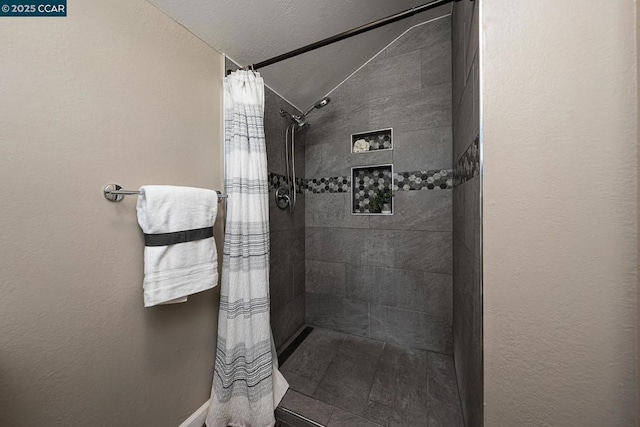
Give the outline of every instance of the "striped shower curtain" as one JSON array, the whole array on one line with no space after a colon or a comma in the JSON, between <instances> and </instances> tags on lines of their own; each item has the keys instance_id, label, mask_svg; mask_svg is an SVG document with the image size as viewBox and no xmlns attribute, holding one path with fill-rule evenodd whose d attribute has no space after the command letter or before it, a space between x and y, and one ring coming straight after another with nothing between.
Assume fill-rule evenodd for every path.
<instances>
[{"instance_id":1,"label":"striped shower curtain","mask_svg":"<svg viewBox=\"0 0 640 427\"><path fill-rule=\"evenodd\" d=\"M263 125L264 103L264 83L257 72L240 70L229 75L224 81L225 135L225 185L228 198L221 281L221 291L217 345L210 405L206 421L208 427L244 426L251 427L266 427L275 425L274 410L287 390L288 384L279 371L270 326L269 289L269 194L266 149Z\"/></svg>"}]
</instances>

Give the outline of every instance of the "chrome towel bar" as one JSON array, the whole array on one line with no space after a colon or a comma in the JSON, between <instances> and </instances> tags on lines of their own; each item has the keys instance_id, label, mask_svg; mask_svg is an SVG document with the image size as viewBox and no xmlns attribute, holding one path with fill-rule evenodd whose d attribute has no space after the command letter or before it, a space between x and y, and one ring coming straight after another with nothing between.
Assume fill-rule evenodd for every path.
<instances>
[{"instance_id":1,"label":"chrome towel bar","mask_svg":"<svg viewBox=\"0 0 640 427\"><path fill-rule=\"evenodd\" d=\"M114 202L118 202L124 199L124 196L129 195L139 195L141 191L135 190L123 190L121 186L117 184L109 184L104 187L103 192L104 197L109 201ZM218 195L218 200L226 199L229 195L216 190L216 192Z\"/></svg>"}]
</instances>

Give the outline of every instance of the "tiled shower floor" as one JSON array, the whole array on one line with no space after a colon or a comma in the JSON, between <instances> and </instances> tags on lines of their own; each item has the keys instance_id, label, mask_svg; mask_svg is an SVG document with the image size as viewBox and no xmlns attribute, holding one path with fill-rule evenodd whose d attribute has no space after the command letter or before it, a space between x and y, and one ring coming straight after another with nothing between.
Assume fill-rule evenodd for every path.
<instances>
[{"instance_id":1,"label":"tiled shower floor","mask_svg":"<svg viewBox=\"0 0 640 427\"><path fill-rule=\"evenodd\" d=\"M398 347L390 344L319 328L315 328L296 350L279 368L291 386L280 406L295 412L328 427L375 427L379 426L408 427L413 426L426 427L441 426L454 427L463 425L452 357L443 354Z\"/></svg>"}]
</instances>

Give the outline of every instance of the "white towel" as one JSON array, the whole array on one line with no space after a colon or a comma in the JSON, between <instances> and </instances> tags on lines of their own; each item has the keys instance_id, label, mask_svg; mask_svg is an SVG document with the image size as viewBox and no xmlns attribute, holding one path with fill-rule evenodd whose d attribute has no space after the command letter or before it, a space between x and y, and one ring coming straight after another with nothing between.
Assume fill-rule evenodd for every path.
<instances>
[{"instance_id":1,"label":"white towel","mask_svg":"<svg viewBox=\"0 0 640 427\"><path fill-rule=\"evenodd\" d=\"M218 284L218 265L216 245L213 236L213 226L217 215L218 197L214 190L173 186L142 186L137 204L138 223L145 235L144 266L144 306L148 307L160 304L186 301L186 296L212 288Z\"/></svg>"}]
</instances>

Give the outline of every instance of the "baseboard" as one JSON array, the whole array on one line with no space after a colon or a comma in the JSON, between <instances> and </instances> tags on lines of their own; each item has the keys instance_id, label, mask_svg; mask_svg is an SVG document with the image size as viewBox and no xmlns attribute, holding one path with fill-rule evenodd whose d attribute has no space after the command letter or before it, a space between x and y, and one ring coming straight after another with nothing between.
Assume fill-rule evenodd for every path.
<instances>
[{"instance_id":1,"label":"baseboard","mask_svg":"<svg viewBox=\"0 0 640 427\"><path fill-rule=\"evenodd\" d=\"M179 427L202 427L205 423L205 421L210 401L208 400L190 416L182 423L181 423Z\"/></svg>"}]
</instances>

